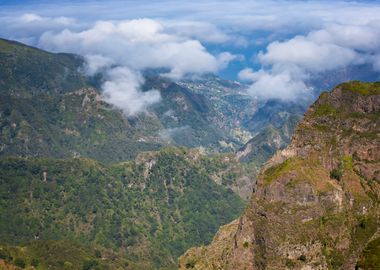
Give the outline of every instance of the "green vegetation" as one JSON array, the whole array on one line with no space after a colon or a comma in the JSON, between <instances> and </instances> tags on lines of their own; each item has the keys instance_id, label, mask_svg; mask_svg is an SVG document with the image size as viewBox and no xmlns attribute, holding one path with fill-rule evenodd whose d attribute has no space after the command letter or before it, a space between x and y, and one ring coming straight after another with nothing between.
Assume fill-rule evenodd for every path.
<instances>
[{"instance_id":1,"label":"green vegetation","mask_svg":"<svg viewBox=\"0 0 380 270\"><path fill-rule=\"evenodd\" d=\"M357 264L356 269L365 269L372 270L379 269L380 267L380 255L379 257L380 251L380 237L377 237L368 244L365 248L358 263Z\"/></svg>"},{"instance_id":2,"label":"green vegetation","mask_svg":"<svg viewBox=\"0 0 380 270\"><path fill-rule=\"evenodd\" d=\"M112 110L111 106L96 101L97 93L94 89L70 94L51 96L42 94L37 97L23 98L11 96L0 96L0 103L0 141L5 145L0 152L1 156L21 156L25 157L44 156L60 158L69 158L75 156L89 157L107 163L117 162L132 159L141 151L148 150L156 150L163 144L153 141L149 142L138 140L148 136L153 132L158 132L160 126L159 122L150 122L138 127L135 126L117 110ZM143 122L147 121L144 116L140 116L139 121ZM88 99L87 105L82 106L84 99Z\"/></svg>"},{"instance_id":3,"label":"green vegetation","mask_svg":"<svg viewBox=\"0 0 380 270\"><path fill-rule=\"evenodd\" d=\"M14 265L25 263L25 267L35 266L39 269L89 269L115 269L119 267L132 269L173 268L177 257L190 246L208 243L220 225L230 222L242 211L244 201L225 186L235 187L237 178L252 170L234 161L231 155L226 162L222 155L210 158L202 156L198 159L182 149L164 149L158 153L139 154L143 151L157 150L167 144L184 145L190 147L203 146L208 151L225 151L243 144L230 133L237 127L236 123L250 115L251 100L236 90L225 91L228 85L216 79L211 80L213 92L217 93L226 92L210 99L204 92L190 88L198 83L181 84L153 75L147 75L142 91L154 88L161 92L162 102L150 107L148 112L132 117L128 117L103 101L98 88L102 80L101 76L87 78L82 71L83 59L75 55L50 53L15 42L0 39L0 222L0 240L12 254L4 253L4 260ZM226 141L227 147L220 146L220 141ZM116 258L113 265L106 258ZM241 112L242 106L248 111Z\"/></svg>"},{"instance_id":4,"label":"green vegetation","mask_svg":"<svg viewBox=\"0 0 380 270\"><path fill-rule=\"evenodd\" d=\"M51 240L47 241L43 240L34 240L22 246L0 246L0 252L11 254L12 255L2 260L22 268L36 267L40 270L50 269L54 270L69 269L78 270L87 269L108 270L122 268L124 267L126 262L115 254L107 256L101 259L95 258L93 250L89 247L82 246L69 241L55 241Z\"/></svg>"},{"instance_id":5,"label":"green vegetation","mask_svg":"<svg viewBox=\"0 0 380 270\"><path fill-rule=\"evenodd\" d=\"M83 59L75 55L50 53L15 42L0 39L0 126L1 156L44 157L69 158L78 156L91 158L107 163L119 162L135 158L139 152L157 150L164 145L171 144L193 147L203 146L210 151L232 151L230 147L222 147L218 141L227 141L233 148L243 146L232 134L236 116L241 114L223 110L226 106L210 107L216 104L228 102L222 96L217 102L202 94L190 90L191 84L183 86L155 75L147 75L143 90L158 89L161 93L162 101L149 108L149 112L132 117L127 117L107 103L103 102L100 93L101 78L88 78L82 71ZM233 112L237 111L236 104L229 104ZM216 81L213 87L220 88L221 83ZM219 128L225 122L229 122L228 127ZM219 120L221 113L224 120ZM240 96L234 92L233 96ZM217 123L212 119L218 119Z\"/></svg>"},{"instance_id":6,"label":"green vegetation","mask_svg":"<svg viewBox=\"0 0 380 270\"><path fill-rule=\"evenodd\" d=\"M379 206L380 191L379 178L378 137L371 134L379 134L378 116L380 107L379 92L376 97L370 96L372 90L366 92L360 88L351 92L343 91L338 87L330 93L323 94L305 115L304 119L297 127L289 148L275 156L260 173L257 187L248 207L240 219L239 227L234 228L232 232L222 227L211 245L204 247L191 249L180 258L180 269L184 269L183 265L191 258L197 261L196 269L211 269L215 265L221 269L249 269L253 268L268 269L302 269L306 268L347 269L358 263L356 269L380 269ZM254 245L248 249L245 242L254 235Z\"/></svg>"},{"instance_id":7,"label":"green vegetation","mask_svg":"<svg viewBox=\"0 0 380 270\"><path fill-rule=\"evenodd\" d=\"M339 165L330 172L330 178L340 181L345 171L353 170L353 160L352 156L348 155L349 156L343 156L340 161Z\"/></svg>"},{"instance_id":8,"label":"green vegetation","mask_svg":"<svg viewBox=\"0 0 380 270\"><path fill-rule=\"evenodd\" d=\"M345 155L347 156L343 156L341 160L342 167L346 170L353 170L353 159L351 155Z\"/></svg>"},{"instance_id":9,"label":"green vegetation","mask_svg":"<svg viewBox=\"0 0 380 270\"><path fill-rule=\"evenodd\" d=\"M27 95L41 93L48 93L52 94L68 92L88 85L85 75L77 71L82 66L83 62L82 58L69 54L56 54L50 53L15 42L11 42L0 38L0 93L4 94L6 92L17 93Z\"/></svg>"},{"instance_id":10,"label":"green vegetation","mask_svg":"<svg viewBox=\"0 0 380 270\"><path fill-rule=\"evenodd\" d=\"M335 116L337 112L336 108L328 104L327 104L324 103L319 105L315 108L314 115L318 117L325 116Z\"/></svg>"},{"instance_id":11,"label":"green vegetation","mask_svg":"<svg viewBox=\"0 0 380 270\"><path fill-rule=\"evenodd\" d=\"M323 173L323 169L317 161L312 161L298 157L293 157L295 158L290 158L279 164L273 166L262 172L262 179L266 186L270 184L277 179L290 173L294 174L296 176L292 181L287 183L286 187L289 188L295 187L295 181L301 180L304 181L308 180L309 181L318 181L319 173ZM305 171L310 170L307 172Z\"/></svg>"},{"instance_id":12,"label":"green vegetation","mask_svg":"<svg viewBox=\"0 0 380 270\"><path fill-rule=\"evenodd\" d=\"M306 256L302 254L298 259L299 260L303 262L307 261L306 260Z\"/></svg>"},{"instance_id":13,"label":"green vegetation","mask_svg":"<svg viewBox=\"0 0 380 270\"><path fill-rule=\"evenodd\" d=\"M330 173L330 177L333 179L340 181L343 175L343 170L340 168L334 168Z\"/></svg>"},{"instance_id":14,"label":"green vegetation","mask_svg":"<svg viewBox=\"0 0 380 270\"><path fill-rule=\"evenodd\" d=\"M0 160L1 181L0 190L0 239L2 243L21 245L37 237L43 240L57 240L64 239L78 245L88 245L104 252L115 250L122 257L131 263L145 264L155 267L170 266L188 247L208 243L220 225L230 222L243 210L243 201L231 191L215 183L206 172L207 168L201 167L188 156L186 150L169 148L134 162L129 162L108 167L94 161L86 159L56 160L52 159L27 159L8 158ZM67 261L75 265L75 262L62 258L62 263ZM93 263L87 262L86 267L93 267ZM95 253L89 260L96 260ZM87 256L82 255L80 260Z\"/></svg>"},{"instance_id":15,"label":"green vegetation","mask_svg":"<svg viewBox=\"0 0 380 270\"><path fill-rule=\"evenodd\" d=\"M356 81L352 81L350 82L343 83L338 86L338 87L342 88L343 91L349 91L354 93L358 93L365 96L373 95L377 95L380 94L380 82L369 83L365 82Z\"/></svg>"},{"instance_id":16,"label":"green vegetation","mask_svg":"<svg viewBox=\"0 0 380 270\"><path fill-rule=\"evenodd\" d=\"M26 263L25 263L24 259L20 258L16 258L14 261L14 264L19 267L21 268L25 268L26 267Z\"/></svg>"}]
</instances>

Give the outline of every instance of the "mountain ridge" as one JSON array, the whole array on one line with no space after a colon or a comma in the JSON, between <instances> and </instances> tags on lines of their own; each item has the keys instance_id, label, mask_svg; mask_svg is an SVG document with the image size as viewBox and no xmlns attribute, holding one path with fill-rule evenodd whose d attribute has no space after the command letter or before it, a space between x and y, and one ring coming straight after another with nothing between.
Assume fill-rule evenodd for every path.
<instances>
[{"instance_id":1,"label":"mountain ridge","mask_svg":"<svg viewBox=\"0 0 380 270\"><path fill-rule=\"evenodd\" d=\"M285 149L280 151L266 163L258 177L258 182L249 205L241 217L220 229L210 246L190 249L179 259L180 269L355 269L376 269L379 265L378 258L374 254L378 249L376 236L380 227L379 210L380 192L379 121L380 99L379 83L363 83L355 81L339 85L329 93L322 93L319 99L313 104L297 127L290 145Z\"/></svg>"}]
</instances>

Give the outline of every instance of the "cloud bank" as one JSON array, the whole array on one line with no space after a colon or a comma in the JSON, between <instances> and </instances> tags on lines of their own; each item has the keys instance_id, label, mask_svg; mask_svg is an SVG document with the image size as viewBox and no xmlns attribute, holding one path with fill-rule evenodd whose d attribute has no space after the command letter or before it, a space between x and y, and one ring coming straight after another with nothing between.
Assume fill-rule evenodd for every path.
<instances>
[{"instance_id":1,"label":"cloud bank","mask_svg":"<svg viewBox=\"0 0 380 270\"><path fill-rule=\"evenodd\" d=\"M20 16L19 21L31 24L43 22L45 24L56 23L65 29L56 31L54 24L53 30L40 29L40 35L36 41L36 46L50 51L75 53L85 56L86 61L85 70L90 76L100 72L104 73L106 80L102 87L104 92L105 100L121 109L128 115L134 115L145 110L148 106L160 101L160 93L156 90L143 92L139 89L144 82L140 72L147 69L155 69L164 68L170 72L162 75L175 79L179 79L189 74L216 73L219 69L227 67L228 63L237 57L226 51L216 55L208 52L201 42L190 37L199 35L199 33L191 33L184 28L184 34L178 33L164 24L151 19L141 19L117 21L96 21L93 26L80 30L71 29L70 25L76 21L60 18L45 18L32 13ZM211 40L223 38L223 34L219 36L209 36Z\"/></svg>"},{"instance_id":2,"label":"cloud bank","mask_svg":"<svg viewBox=\"0 0 380 270\"><path fill-rule=\"evenodd\" d=\"M284 101L297 101L312 98L312 85L308 85L311 77L348 67L366 64L380 72L380 3L373 1L269 1L250 1L246 0L228 1L218 0L202 1L198 0L190 1L125 1L116 0L104 1L67 1L36 1L32 4L17 5L13 4L5 5L0 11L1 36L17 40L49 50L73 52L84 55L87 60L86 70L89 74L104 73L107 80L103 87L108 100L129 115L143 111L150 105L160 100L158 92L154 90L143 92L139 90L143 80L140 71L147 68L164 68L169 71L163 75L176 79L190 74L217 73L235 59L233 72L239 71L239 78L251 82L248 92L254 97L262 99L280 99ZM245 62L241 55L254 60ZM244 66L235 67L237 62Z\"/></svg>"},{"instance_id":3,"label":"cloud bank","mask_svg":"<svg viewBox=\"0 0 380 270\"><path fill-rule=\"evenodd\" d=\"M285 101L291 101L312 98L311 87L307 86L307 82L310 77L323 73L351 66L367 64L372 66L374 70L380 71L379 67L380 51L380 21L371 21L364 25L345 25L333 23L328 24L325 28L309 32L307 35L299 35L284 41L275 41L269 44L265 50L257 54L255 58L260 64L261 68L257 71L252 71L252 69L244 69L238 74L241 79L253 82L248 91L253 96L264 99L276 98Z\"/></svg>"}]
</instances>

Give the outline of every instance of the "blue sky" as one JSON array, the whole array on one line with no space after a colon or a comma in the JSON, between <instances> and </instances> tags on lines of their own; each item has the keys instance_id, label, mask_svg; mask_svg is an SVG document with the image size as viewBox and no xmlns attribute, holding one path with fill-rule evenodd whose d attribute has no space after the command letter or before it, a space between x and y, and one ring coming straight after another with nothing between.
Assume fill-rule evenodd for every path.
<instances>
[{"instance_id":1,"label":"blue sky","mask_svg":"<svg viewBox=\"0 0 380 270\"><path fill-rule=\"evenodd\" d=\"M109 73L109 78L117 81L119 76L127 76L132 83L117 82L125 88L135 89L127 98L139 100L141 96L137 89L141 83L140 71L146 68L165 67L169 72L163 75L175 79L207 73L215 73L227 78L237 79L250 83L249 94L262 99L277 98L284 100L295 100L307 96L310 91L307 80L314 75L355 65L367 64L380 71L380 1L247 1L243 0L229 1L218 0L206 1L121 1L117 0L103 1L36 1L0 0L0 37L13 39L51 51L65 51L84 55L87 60L87 69L88 73L104 72ZM150 99L158 100L153 94L142 98L141 109L150 104ZM116 65L124 70L111 70Z\"/></svg>"}]
</instances>

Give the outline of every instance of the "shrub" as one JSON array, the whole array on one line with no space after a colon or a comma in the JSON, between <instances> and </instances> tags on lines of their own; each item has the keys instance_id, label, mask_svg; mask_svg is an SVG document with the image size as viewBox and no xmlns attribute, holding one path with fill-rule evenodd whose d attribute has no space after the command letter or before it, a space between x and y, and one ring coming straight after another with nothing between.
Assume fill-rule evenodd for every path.
<instances>
[{"instance_id":1,"label":"shrub","mask_svg":"<svg viewBox=\"0 0 380 270\"><path fill-rule=\"evenodd\" d=\"M0 259L6 260L7 261L11 261L12 259L12 257L7 250L1 249L0 250Z\"/></svg>"},{"instance_id":2,"label":"shrub","mask_svg":"<svg viewBox=\"0 0 380 270\"><path fill-rule=\"evenodd\" d=\"M90 270L92 269L98 265L98 262L96 260L92 259L88 260L86 260L83 265L82 269L85 270Z\"/></svg>"},{"instance_id":3,"label":"shrub","mask_svg":"<svg viewBox=\"0 0 380 270\"><path fill-rule=\"evenodd\" d=\"M97 258L101 258L102 256L100 251L99 250L95 250L95 257Z\"/></svg>"},{"instance_id":4,"label":"shrub","mask_svg":"<svg viewBox=\"0 0 380 270\"><path fill-rule=\"evenodd\" d=\"M38 259L34 258L31 260L31 264L33 267L37 267L39 264L39 263Z\"/></svg>"},{"instance_id":5,"label":"shrub","mask_svg":"<svg viewBox=\"0 0 380 270\"><path fill-rule=\"evenodd\" d=\"M298 259L299 260L303 262L307 261L306 260L306 256L302 254Z\"/></svg>"},{"instance_id":6,"label":"shrub","mask_svg":"<svg viewBox=\"0 0 380 270\"><path fill-rule=\"evenodd\" d=\"M71 262L65 261L63 267L63 269L68 270L73 268L73 264Z\"/></svg>"},{"instance_id":7,"label":"shrub","mask_svg":"<svg viewBox=\"0 0 380 270\"><path fill-rule=\"evenodd\" d=\"M20 258L16 258L14 261L14 264L19 267L21 268L25 268L26 267L26 263L25 263L24 259Z\"/></svg>"},{"instance_id":8,"label":"shrub","mask_svg":"<svg viewBox=\"0 0 380 270\"><path fill-rule=\"evenodd\" d=\"M341 178L343 174L343 171L342 170L338 168L334 168L330 173L330 178L336 179L336 180L340 181Z\"/></svg>"},{"instance_id":9,"label":"shrub","mask_svg":"<svg viewBox=\"0 0 380 270\"><path fill-rule=\"evenodd\" d=\"M187 269L194 268L195 267L196 261L193 259L189 260L185 265L185 266Z\"/></svg>"}]
</instances>

